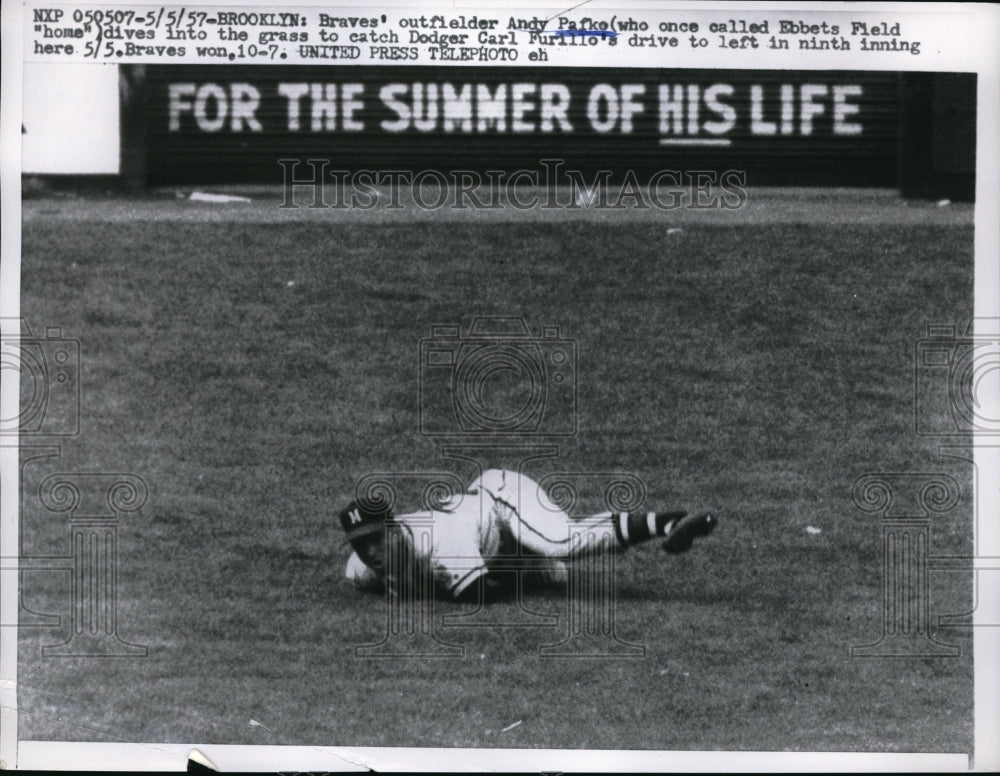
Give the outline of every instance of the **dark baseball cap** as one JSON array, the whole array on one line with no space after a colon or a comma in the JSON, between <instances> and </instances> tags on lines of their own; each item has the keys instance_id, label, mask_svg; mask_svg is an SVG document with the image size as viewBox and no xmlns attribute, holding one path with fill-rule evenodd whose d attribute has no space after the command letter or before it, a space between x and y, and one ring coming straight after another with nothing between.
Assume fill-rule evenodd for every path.
<instances>
[{"instance_id":1,"label":"dark baseball cap","mask_svg":"<svg viewBox=\"0 0 1000 776\"><path fill-rule=\"evenodd\" d=\"M382 499L360 501L351 501L338 515L342 527L344 531L347 542L384 531L385 523L392 517L388 502Z\"/></svg>"}]
</instances>

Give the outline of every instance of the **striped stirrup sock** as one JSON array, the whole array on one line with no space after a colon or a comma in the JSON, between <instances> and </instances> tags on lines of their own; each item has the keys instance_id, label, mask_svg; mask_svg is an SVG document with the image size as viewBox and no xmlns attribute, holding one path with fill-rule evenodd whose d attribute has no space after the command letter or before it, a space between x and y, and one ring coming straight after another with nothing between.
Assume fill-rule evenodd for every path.
<instances>
[{"instance_id":1,"label":"striped stirrup sock","mask_svg":"<svg viewBox=\"0 0 1000 776\"><path fill-rule=\"evenodd\" d=\"M648 541L654 538L667 536L679 520L687 515L687 511L672 511L670 512L634 512L612 513L612 519L616 537L622 548Z\"/></svg>"}]
</instances>

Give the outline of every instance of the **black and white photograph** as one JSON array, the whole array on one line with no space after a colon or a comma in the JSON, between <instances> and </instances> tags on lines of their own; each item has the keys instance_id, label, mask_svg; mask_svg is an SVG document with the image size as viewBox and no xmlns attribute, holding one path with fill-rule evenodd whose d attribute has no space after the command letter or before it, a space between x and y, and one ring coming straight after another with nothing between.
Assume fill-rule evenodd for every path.
<instances>
[{"instance_id":1,"label":"black and white photograph","mask_svg":"<svg viewBox=\"0 0 1000 776\"><path fill-rule=\"evenodd\" d=\"M3 195L0 596L0 767L12 769L209 770L555 770L990 771L997 767L1000 530L995 523L1000 430L999 11L987 4L609 2L311 5L252 2L231 5L29 2L3 7Z\"/></svg>"}]
</instances>

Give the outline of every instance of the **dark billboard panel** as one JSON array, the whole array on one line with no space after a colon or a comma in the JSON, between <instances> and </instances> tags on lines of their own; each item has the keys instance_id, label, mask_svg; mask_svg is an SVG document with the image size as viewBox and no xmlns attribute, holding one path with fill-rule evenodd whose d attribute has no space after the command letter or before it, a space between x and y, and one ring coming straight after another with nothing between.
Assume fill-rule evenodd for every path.
<instances>
[{"instance_id":1,"label":"dark billboard panel","mask_svg":"<svg viewBox=\"0 0 1000 776\"><path fill-rule=\"evenodd\" d=\"M149 66L146 72L148 173L151 184L246 182L265 183L281 181L280 159L326 159L335 170L440 169L445 158L452 169L490 170L537 169L541 159L557 159L576 170L648 173L661 169L745 170L749 185L822 185L895 186L900 112L899 73L829 71L766 71L560 68L280 66Z\"/></svg>"}]
</instances>

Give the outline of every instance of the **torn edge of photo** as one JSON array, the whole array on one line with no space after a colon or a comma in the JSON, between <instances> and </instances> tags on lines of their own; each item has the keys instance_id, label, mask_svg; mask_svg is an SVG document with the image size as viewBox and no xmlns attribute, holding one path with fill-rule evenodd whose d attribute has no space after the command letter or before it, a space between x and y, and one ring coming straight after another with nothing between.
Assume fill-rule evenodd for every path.
<instances>
[{"instance_id":1,"label":"torn edge of photo","mask_svg":"<svg viewBox=\"0 0 1000 776\"><path fill-rule=\"evenodd\" d=\"M371 771L992 771L1000 768L1000 523L1000 290L1000 8L987 4L585 2L310 4L27 0L2 6L2 244L0 315L0 769Z\"/></svg>"}]
</instances>

